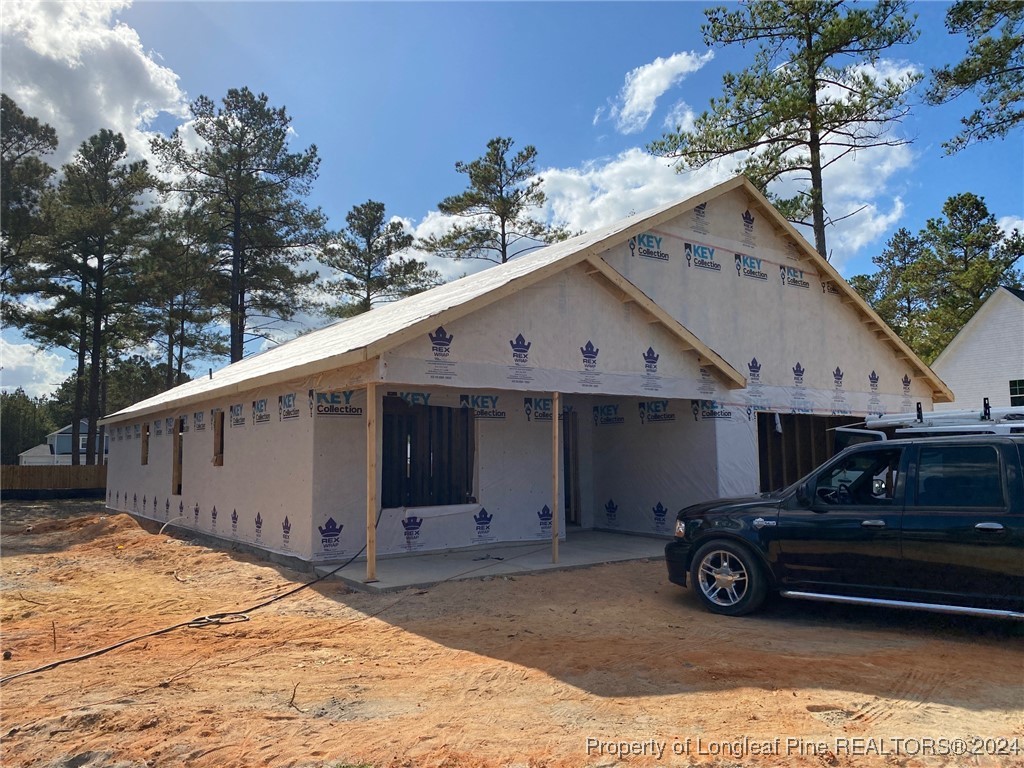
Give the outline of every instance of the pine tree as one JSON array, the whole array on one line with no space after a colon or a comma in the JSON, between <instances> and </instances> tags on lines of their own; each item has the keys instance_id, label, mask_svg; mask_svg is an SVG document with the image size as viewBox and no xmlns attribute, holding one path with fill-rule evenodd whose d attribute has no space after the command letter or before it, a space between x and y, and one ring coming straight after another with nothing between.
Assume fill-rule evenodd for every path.
<instances>
[{"instance_id":1,"label":"pine tree","mask_svg":"<svg viewBox=\"0 0 1024 768\"><path fill-rule=\"evenodd\" d=\"M728 7L708 8L703 33L708 46L757 45L754 62L745 70L723 76L723 97L711 101L710 109L697 118L692 130L676 129L648 146L650 152L676 160L676 171L699 168L727 157L740 154L740 171L756 184L789 220L812 227L817 252L828 259L826 226L835 221L825 208L824 171L850 153L873 147L901 145L908 141L891 135L890 128L907 114L907 97L919 76L877 77L870 68L885 50L917 39L904 0L881 0L866 6L835 0L747 0L738 11ZM788 176L810 186L793 197L781 198L768 192L771 183Z\"/></svg>"},{"instance_id":2,"label":"pine tree","mask_svg":"<svg viewBox=\"0 0 1024 768\"><path fill-rule=\"evenodd\" d=\"M437 207L441 213L461 220L442 235L423 238L417 246L442 258L484 260L500 264L515 256L570 236L563 228L551 227L532 217L531 213L542 207L547 200L542 188L543 180L536 174L536 148L529 144L512 156L513 139L497 137L489 141L486 155L468 163L460 161L455 164L456 171L468 175L469 187L460 194L444 198Z\"/></svg>"},{"instance_id":3,"label":"pine tree","mask_svg":"<svg viewBox=\"0 0 1024 768\"><path fill-rule=\"evenodd\" d=\"M228 312L231 362L242 359L246 337L260 334L279 319L289 319L303 304L303 292L315 281L315 274L299 266L322 243L324 218L319 209L309 209L303 201L318 175L319 159L315 144L300 152L288 151L291 121L285 109L269 107L267 96L244 89L230 89L218 109L211 99L201 96L191 104L192 127L203 145L190 150L180 129L169 138L156 138L151 147L162 162L162 168L176 176L173 191L194 194L216 226L216 245L227 254L220 267L229 278Z\"/></svg>"},{"instance_id":4,"label":"pine tree","mask_svg":"<svg viewBox=\"0 0 1024 768\"><path fill-rule=\"evenodd\" d=\"M371 200L354 208L346 215L347 227L336 235L320 257L323 263L340 273L342 278L324 283L325 290L341 299L341 304L328 308L327 313L335 316L346 317L369 311L375 303L393 300L420 292L440 283L442 278L437 271L428 268L424 261L400 254L414 243L414 239L399 221L386 221L384 204Z\"/></svg>"}]
</instances>

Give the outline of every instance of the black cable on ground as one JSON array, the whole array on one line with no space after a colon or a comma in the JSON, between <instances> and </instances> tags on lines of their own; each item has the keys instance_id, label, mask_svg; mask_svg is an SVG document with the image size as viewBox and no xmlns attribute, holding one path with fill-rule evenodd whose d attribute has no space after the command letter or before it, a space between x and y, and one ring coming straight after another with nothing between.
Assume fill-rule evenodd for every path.
<instances>
[{"instance_id":1,"label":"black cable on ground","mask_svg":"<svg viewBox=\"0 0 1024 768\"><path fill-rule=\"evenodd\" d=\"M330 571L312 580L250 607L240 610L216 613L198 617L140 635L120 641L114 644L76 656L62 659L34 668L0 678L0 685L22 677L51 670L63 665L93 658L141 640L166 634L181 628L202 628L249 621L248 614L295 594L332 576L349 565L367 549L365 544L358 552L342 564ZM491 562L449 577L436 583L440 584L490 566ZM366 618L377 616L385 610L404 600L406 596L402 597L375 613L369 614ZM541 550L539 548L505 559L510 560ZM379 524L382 511L378 516L375 527Z\"/></svg>"}]
</instances>

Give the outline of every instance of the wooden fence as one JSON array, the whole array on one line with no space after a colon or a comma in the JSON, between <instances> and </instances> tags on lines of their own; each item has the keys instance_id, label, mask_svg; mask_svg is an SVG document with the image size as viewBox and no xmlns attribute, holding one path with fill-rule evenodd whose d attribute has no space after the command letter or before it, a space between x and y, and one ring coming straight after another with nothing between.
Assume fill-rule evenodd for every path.
<instances>
[{"instance_id":1,"label":"wooden fence","mask_svg":"<svg viewBox=\"0 0 1024 768\"><path fill-rule=\"evenodd\" d=\"M107 465L67 466L33 466L5 465L0 468L0 490L7 491L42 490L81 490L104 489L106 485Z\"/></svg>"}]
</instances>

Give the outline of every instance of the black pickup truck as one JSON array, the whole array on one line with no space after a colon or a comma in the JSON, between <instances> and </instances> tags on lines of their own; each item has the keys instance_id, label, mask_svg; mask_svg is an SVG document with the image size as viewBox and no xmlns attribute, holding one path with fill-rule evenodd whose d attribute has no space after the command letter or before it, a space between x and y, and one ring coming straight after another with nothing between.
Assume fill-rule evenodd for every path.
<instances>
[{"instance_id":1,"label":"black pickup truck","mask_svg":"<svg viewBox=\"0 0 1024 768\"><path fill-rule=\"evenodd\" d=\"M758 609L771 589L787 597L1019 619L1024 618L1024 436L987 435L883 441L851 446L785 490L749 498L712 501L691 506L678 513L674 539L665 546L669 580L684 587L690 582L702 604L713 613L743 615Z\"/></svg>"}]
</instances>

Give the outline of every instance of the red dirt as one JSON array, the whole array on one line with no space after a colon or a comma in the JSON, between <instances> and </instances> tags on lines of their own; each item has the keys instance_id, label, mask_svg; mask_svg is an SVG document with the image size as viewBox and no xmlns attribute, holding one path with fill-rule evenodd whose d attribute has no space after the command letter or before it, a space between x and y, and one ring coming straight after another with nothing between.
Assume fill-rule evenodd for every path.
<instances>
[{"instance_id":1,"label":"red dirt","mask_svg":"<svg viewBox=\"0 0 1024 768\"><path fill-rule=\"evenodd\" d=\"M251 613L247 622L172 631L87 660L7 681L1 688L0 755L4 766L133 768L137 766L421 766L429 768L609 766L613 765L1024 766L1024 634L1019 624L780 601L757 616L734 620L702 612L691 594L667 583L662 562L648 561L518 577L455 582L387 595L357 594L330 580ZM2 649L12 655L1 667L4 677L199 616L244 608L309 580L309 575L147 531L126 515L107 516L98 501L3 504ZM982 754L954 756L963 747Z\"/></svg>"}]
</instances>

